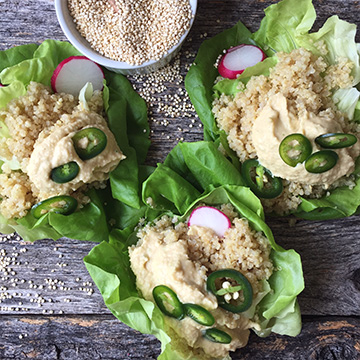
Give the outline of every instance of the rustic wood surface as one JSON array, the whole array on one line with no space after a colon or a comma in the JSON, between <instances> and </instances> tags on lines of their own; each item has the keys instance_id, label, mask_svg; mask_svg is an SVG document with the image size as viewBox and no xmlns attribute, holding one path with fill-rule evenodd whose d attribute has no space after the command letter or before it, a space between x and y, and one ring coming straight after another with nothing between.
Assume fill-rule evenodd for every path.
<instances>
[{"instance_id":1,"label":"rustic wood surface","mask_svg":"<svg viewBox=\"0 0 360 360\"><path fill-rule=\"evenodd\" d=\"M117 321L106 308L82 261L94 244L64 239L57 241L42 240L33 244L25 243L15 236L3 236L0 241L0 359L155 359L161 349L155 337L142 335ZM299 298L304 323L302 333L295 338L272 335L264 340L252 334L247 347L236 352L232 357L236 359L316 359L323 360L344 359L351 360L360 359L360 228L358 215L351 218L325 222L311 222L300 220L290 227L288 219L268 219L278 243L286 248L295 248L302 256L306 288ZM263 10L272 1L237 0L199 0L198 12L194 25L181 53L179 73L163 81L165 88L153 94L149 110L152 144L147 162L152 165L163 160L169 150L181 139L193 141L202 139L202 127L184 94L183 77L199 46L203 40L233 25L240 19L252 30L256 30L263 15ZM37 43L48 38L66 40L56 19L53 2L48 0L0 0L0 50L23 44ZM318 14L317 26L321 25L326 18L335 13L342 19L358 23L359 1L345 0L314 1ZM147 96L149 92L146 82L151 76L129 79L139 92ZM179 105L179 96L184 116L177 114L172 118L171 113ZM6 261L11 264L2 267Z\"/></svg>"}]
</instances>

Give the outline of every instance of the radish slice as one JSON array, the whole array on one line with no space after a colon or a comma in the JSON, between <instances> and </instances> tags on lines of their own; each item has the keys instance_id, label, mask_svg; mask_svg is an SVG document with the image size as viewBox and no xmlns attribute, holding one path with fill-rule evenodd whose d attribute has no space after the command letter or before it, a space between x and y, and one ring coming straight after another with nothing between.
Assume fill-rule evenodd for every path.
<instances>
[{"instance_id":1,"label":"radish slice","mask_svg":"<svg viewBox=\"0 0 360 360\"><path fill-rule=\"evenodd\" d=\"M262 61L266 58L265 54L259 47L252 45L247 45L244 44L228 49L226 53L222 57L219 64L218 69L220 75L225 78L234 79L240 74L247 68L253 66Z\"/></svg>"},{"instance_id":2,"label":"radish slice","mask_svg":"<svg viewBox=\"0 0 360 360\"><path fill-rule=\"evenodd\" d=\"M117 13L119 11L117 6L115 2L115 0L109 0L109 2L115 13Z\"/></svg>"},{"instance_id":3,"label":"radish slice","mask_svg":"<svg viewBox=\"0 0 360 360\"><path fill-rule=\"evenodd\" d=\"M56 68L51 79L51 86L54 91L59 93L63 92L77 96L82 88L84 87L87 82L91 82L94 90L103 90L103 85L104 75L103 71L99 65L84 56L71 56L60 63Z\"/></svg>"},{"instance_id":4,"label":"radish slice","mask_svg":"<svg viewBox=\"0 0 360 360\"><path fill-rule=\"evenodd\" d=\"M193 210L188 221L188 226L196 225L209 228L213 230L219 237L223 237L227 229L231 228L231 222L225 214L219 210L213 207L206 206L202 206L197 208Z\"/></svg>"}]
</instances>

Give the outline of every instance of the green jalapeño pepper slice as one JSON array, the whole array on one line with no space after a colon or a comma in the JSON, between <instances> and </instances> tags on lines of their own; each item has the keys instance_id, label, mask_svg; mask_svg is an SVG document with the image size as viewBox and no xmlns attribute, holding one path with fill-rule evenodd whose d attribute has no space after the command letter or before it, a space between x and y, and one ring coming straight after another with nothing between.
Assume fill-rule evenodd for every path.
<instances>
[{"instance_id":1,"label":"green jalape\u00f1o pepper slice","mask_svg":"<svg viewBox=\"0 0 360 360\"><path fill-rule=\"evenodd\" d=\"M78 174L80 169L78 164L74 161L67 163L52 169L50 177L56 183L66 183L74 179Z\"/></svg>"},{"instance_id":2,"label":"green jalape\u00f1o pepper slice","mask_svg":"<svg viewBox=\"0 0 360 360\"><path fill-rule=\"evenodd\" d=\"M304 135L295 133L287 136L281 141L279 148L279 152L280 156L285 163L291 167L295 167L298 163L302 163L311 155L312 151L312 146L310 141Z\"/></svg>"},{"instance_id":3,"label":"green jalape\u00f1o pepper slice","mask_svg":"<svg viewBox=\"0 0 360 360\"><path fill-rule=\"evenodd\" d=\"M356 136L352 134L340 133L327 133L329 134L324 134L319 136L315 138L315 142L322 147L328 149L337 149L342 148L349 147L355 144L358 140Z\"/></svg>"},{"instance_id":4,"label":"green jalape\u00f1o pepper slice","mask_svg":"<svg viewBox=\"0 0 360 360\"><path fill-rule=\"evenodd\" d=\"M164 285L158 285L153 290L153 297L157 305L164 314L168 316L173 317L180 320L184 317L184 307L173 290L168 287Z\"/></svg>"},{"instance_id":5,"label":"green jalape\u00f1o pepper slice","mask_svg":"<svg viewBox=\"0 0 360 360\"><path fill-rule=\"evenodd\" d=\"M107 137L105 133L101 130L92 126L91 128L86 128L81 130L75 134L72 138L74 144L75 150L79 157L83 160L87 160L92 158L96 156L102 152L105 148L107 144Z\"/></svg>"},{"instance_id":6,"label":"green jalape\u00f1o pepper slice","mask_svg":"<svg viewBox=\"0 0 360 360\"><path fill-rule=\"evenodd\" d=\"M68 215L72 213L76 210L78 203L76 199L70 196L61 195L59 196L52 197L35 204L31 209L31 213L35 218L39 218L43 215L47 213L52 212L59 214Z\"/></svg>"},{"instance_id":7,"label":"green jalape\u00f1o pepper slice","mask_svg":"<svg viewBox=\"0 0 360 360\"><path fill-rule=\"evenodd\" d=\"M219 306L233 313L238 313L246 311L252 305L253 292L251 284L243 274L233 269L223 269L214 272L209 275L207 281L207 290L213 293L217 298Z\"/></svg>"},{"instance_id":8,"label":"green jalape\u00f1o pepper slice","mask_svg":"<svg viewBox=\"0 0 360 360\"><path fill-rule=\"evenodd\" d=\"M274 198L281 194L283 189L282 180L277 177L273 177L270 171L261 165L259 164L258 160L252 159L251 160L247 160L242 164L241 171L243 178L246 183L255 194L256 195L261 198Z\"/></svg>"},{"instance_id":9,"label":"green jalape\u00f1o pepper slice","mask_svg":"<svg viewBox=\"0 0 360 360\"><path fill-rule=\"evenodd\" d=\"M322 150L314 153L306 160L305 165L306 170L311 173L322 173L327 171L334 167L336 165L338 158L338 156L336 152L329 150Z\"/></svg>"},{"instance_id":10,"label":"green jalape\u00f1o pepper slice","mask_svg":"<svg viewBox=\"0 0 360 360\"><path fill-rule=\"evenodd\" d=\"M215 322L215 320L212 314L207 310L201 306L200 305L187 303L188 304L184 304L185 314L191 318L198 323L205 326L212 326Z\"/></svg>"},{"instance_id":11,"label":"green jalape\u00f1o pepper slice","mask_svg":"<svg viewBox=\"0 0 360 360\"><path fill-rule=\"evenodd\" d=\"M223 331L219 329L215 328L210 328L212 329L207 329L203 332L203 336L207 339L213 342L225 344L227 344L231 343L232 339L230 335Z\"/></svg>"}]
</instances>

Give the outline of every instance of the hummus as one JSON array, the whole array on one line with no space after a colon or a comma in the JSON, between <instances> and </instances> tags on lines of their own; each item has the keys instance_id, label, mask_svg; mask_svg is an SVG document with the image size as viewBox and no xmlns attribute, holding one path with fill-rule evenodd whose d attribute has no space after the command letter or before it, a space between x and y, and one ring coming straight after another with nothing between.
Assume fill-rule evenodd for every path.
<instances>
[{"instance_id":1,"label":"hummus","mask_svg":"<svg viewBox=\"0 0 360 360\"><path fill-rule=\"evenodd\" d=\"M224 238L220 239L211 229L198 226L189 227L184 223L179 223L175 227L170 218L165 216L153 225L148 225L138 233L139 241L137 245L129 248L131 267L136 277L136 284L145 299L154 301L152 295L153 288L159 285L166 285L174 291L182 303L190 303L199 305L210 311L216 320L214 326L228 333L232 338L231 344L223 344L212 342L203 337L202 330L209 328L199 324L190 318L186 317L182 320L177 320L168 316L164 316L167 327L173 330L168 334L176 334L175 343L183 343L185 347L202 352L205 358L222 358L230 352L247 344L250 328L261 330L259 326L253 319L255 305L246 312L237 314L226 311L218 306L217 298L206 289L206 280L209 272L226 268L234 268L244 274L251 283L254 290L254 298L259 298L259 294L262 290L262 280L268 278L272 272L272 264L269 258L271 249L266 238L250 229L246 220L237 218L232 228L227 231ZM238 263L233 263L236 256Z\"/></svg>"},{"instance_id":2,"label":"hummus","mask_svg":"<svg viewBox=\"0 0 360 360\"><path fill-rule=\"evenodd\" d=\"M117 144L114 136L109 129L105 120L102 116L95 112L87 111L75 111L70 115L66 114L62 115L59 121L52 127L43 131L39 136L36 142L27 166L27 173L31 182L33 183L33 193L42 199L61 194L68 194L76 190L85 184L108 179L110 173L124 157ZM76 152L73 143L72 138L78 131L89 127L95 127L103 131L107 138L107 144L104 150L99 154L91 159L87 160L80 159ZM72 180L63 184L55 183L50 177L52 169L67 163L74 161L79 165L79 174Z\"/></svg>"},{"instance_id":3,"label":"hummus","mask_svg":"<svg viewBox=\"0 0 360 360\"><path fill-rule=\"evenodd\" d=\"M355 165L355 159L360 155L360 141L351 147L335 150L339 157L337 164L331 169L323 173L317 174L309 173L305 168L304 163L298 164L294 167L287 165L281 158L279 154L279 146L281 142L286 136L294 133L298 133L302 134L308 138L312 144L314 152L322 149L315 142L315 138L320 135L328 133L341 133L346 132L331 111L323 111L316 114L305 110L296 114L288 108L288 101L283 94L278 93L271 96L255 120L252 129L252 139L255 150L260 163L265 167L271 171L273 175L285 179L313 185L318 184L330 185L343 176L349 175L354 171Z\"/></svg>"}]
</instances>

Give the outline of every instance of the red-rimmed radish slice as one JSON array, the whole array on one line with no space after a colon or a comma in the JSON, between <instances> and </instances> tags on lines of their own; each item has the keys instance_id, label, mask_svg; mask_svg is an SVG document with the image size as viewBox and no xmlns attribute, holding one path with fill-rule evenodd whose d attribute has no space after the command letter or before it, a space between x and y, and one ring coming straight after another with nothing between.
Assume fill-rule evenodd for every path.
<instances>
[{"instance_id":1,"label":"red-rimmed radish slice","mask_svg":"<svg viewBox=\"0 0 360 360\"><path fill-rule=\"evenodd\" d=\"M109 0L109 2L115 13L117 13L119 10L115 2L115 0Z\"/></svg>"},{"instance_id":2,"label":"red-rimmed radish slice","mask_svg":"<svg viewBox=\"0 0 360 360\"><path fill-rule=\"evenodd\" d=\"M103 71L99 65L84 56L71 56L60 63L56 68L51 79L51 86L54 91L60 93L62 92L78 96L80 91L87 82L91 82L94 90L103 90L103 85L104 75Z\"/></svg>"},{"instance_id":3,"label":"red-rimmed radish slice","mask_svg":"<svg viewBox=\"0 0 360 360\"><path fill-rule=\"evenodd\" d=\"M250 45L243 44L229 49L222 57L218 66L218 70L220 75L225 78L234 79L240 74L247 68L253 66L262 61L266 58L265 54L258 46Z\"/></svg>"},{"instance_id":4,"label":"red-rimmed radish slice","mask_svg":"<svg viewBox=\"0 0 360 360\"><path fill-rule=\"evenodd\" d=\"M231 228L231 222L225 214L219 210L213 207L206 206L202 206L193 210L189 218L188 222L188 226L196 225L209 228L213 230L219 237L223 237L227 229Z\"/></svg>"}]
</instances>

